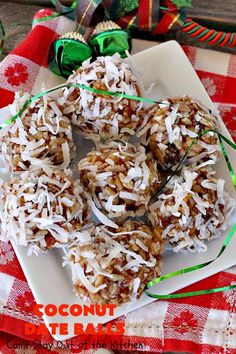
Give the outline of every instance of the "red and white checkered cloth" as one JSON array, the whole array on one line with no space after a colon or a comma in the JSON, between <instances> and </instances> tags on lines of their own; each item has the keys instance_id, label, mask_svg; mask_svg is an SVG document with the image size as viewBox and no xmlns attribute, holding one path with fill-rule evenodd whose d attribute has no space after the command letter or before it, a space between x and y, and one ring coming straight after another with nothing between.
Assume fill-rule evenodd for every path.
<instances>
[{"instance_id":1,"label":"red and white checkered cloth","mask_svg":"<svg viewBox=\"0 0 236 354\"><path fill-rule=\"evenodd\" d=\"M121 337L125 352L129 352L133 343L140 343L142 348L135 352L158 353L165 351L182 351L196 353L236 353L236 293L234 289L227 292L168 301L157 301L128 315L121 320L125 322L125 335ZM35 301L13 250L10 244L0 243L0 353L7 354L18 353L47 353L46 344L54 344L53 353L63 353L79 352L79 350L64 349L56 349L56 343L49 333L33 337L24 337L23 324L27 322L39 325L41 320L32 313ZM56 19L37 24L27 37L0 65L0 107L3 107L13 101L14 93L20 90L36 92L40 84L36 78L44 76L47 88L47 82L53 86L54 75L47 70L47 54L50 43L64 33L74 28L70 20L61 17ZM189 47L185 47L184 49L212 99L217 105L222 117L233 137L236 141L236 55L232 55ZM236 283L236 267L225 272L221 272L207 279L188 287L187 291L228 285ZM78 337L73 340L75 349L86 337ZM42 349L35 349L32 340L36 340L42 345ZM105 335L101 341L109 343L109 339ZM45 16L48 12L44 10L37 16ZM95 353L97 350L90 350L85 353ZM105 354L104 348L100 353ZM112 349L106 352L113 353ZM86 339L92 339L88 335Z\"/></svg>"}]
</instances>

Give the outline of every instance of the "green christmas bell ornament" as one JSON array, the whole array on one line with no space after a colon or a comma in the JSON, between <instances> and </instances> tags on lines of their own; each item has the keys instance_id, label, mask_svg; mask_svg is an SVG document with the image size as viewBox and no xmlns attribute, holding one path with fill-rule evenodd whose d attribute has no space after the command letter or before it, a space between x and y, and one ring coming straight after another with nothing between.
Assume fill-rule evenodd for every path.
<instances>
[{"instance_id":1,"label":"green christmas bell ornament","mask_svg":"<svg viewBox=\"0 0 236 354\"><path fill-rule=\"evenodd\" d=\"M48 62L49 69L55 74L66 78L71 75L74 70L78 69L85 60L89 59L92 55L92 49L87 43L84 38L80 33L74 32L69 32L64 35L52 43L49 51Z\"/></svg>"},{"instance_id":2,"label":"green christmas bell ornament","mask_svg":"<svg viewBox=\"0 0 236 354\"><path fill-rule=\"evenodd\" d=\"M121 29L122 28L112 21L103 21L105 22L98 23L94 30L89 42L90 45L93 49L93 54L95 57L100 56L104 56L108 55L110 56L117 52L121 55L122 58L126 57L126 51L131 52L131 37L128 31Z\"/></svg>"}]
</instances>

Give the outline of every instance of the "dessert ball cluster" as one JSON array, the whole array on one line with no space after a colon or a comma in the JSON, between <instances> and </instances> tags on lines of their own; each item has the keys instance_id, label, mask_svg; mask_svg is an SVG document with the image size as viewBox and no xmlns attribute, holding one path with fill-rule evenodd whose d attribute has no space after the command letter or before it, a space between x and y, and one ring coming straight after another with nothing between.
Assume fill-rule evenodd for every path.
<instances>
[{"instance_id":1,"label":"dessert ball cluster","mask_svg":"<svg viewBox=\"0 0 236 354\"><path fill-rule=\"evenodd\" d=\"M141 295L147 283L160 275L164 242L176 252L207 251L206 241L219 236L227 228L232 214L236 212L236 203L224 189L224 180L216 178L212 167L219 158L219 146L216 131L219 127L217 117L190 96L169 98L150 107L143 107L142 102L132 97L141 95L140 85L133 73L129 62L116 55L87 61L68 79L68 85L55 97L44 96L31 101L19 118L10 126L1 132L1 150L11 174L10 182L3 185L2 204L0 208L1 228L1 240L13 240L16 244L29 246L29 253L37 254L53 247L66 247L65 263L71 266L74 292L84 300L96 303L111 303L119 305L137 300ZM96 146L78 162L76 171L77 181L73 178L70 164L75 152L71 125L81 135L96 142ZM26 94L18 95L12 107L12 114L16 114L30 97ZM179 171L174 167L186 156ZM135 134L137 138L128 142Z\"/></svg>"},{"instance_id":2,"label":"dessert ball cluster","mask_svg":"<svg viewBox=\"0 0 236 354\"><path fill-rule=\"evenodd\" d=\"M67 261L71 265L73 277L74 290L77 295L84 300L94 303L111 303L119 305L129 301L136 301L141 295L147 282L160 275L161 267L161 255L163 248L163 242L160 231L153 230L142 222L129 221L124 223L115 230L99 225L90 230L90 236L85 240L78 240L76 244L71 247L67 256Z\"/></svg>"},{"instance_id":3,"label":"dessert ball cluster","mask_svg":"<svg viewBox=\"0 0 236 354\"><path fill-rule=\"evenodd\" d=\"M143 110L142 109L143 122L138 134L142 142L154 155L158 164L163 168L168 178L168 182L153 204L149 206L149 214L148 218L154 228L163 227L162 236L175 252L199 252L208 250L206 241L219 236L227 227L230 222L229 216L236 211L235 201L224 190L224 181L215 177L215 173L210 166L214 165L220 156L218 140L216 130L219 130L217 117L199 102L188 96L170 98ZM185 156L182 165L184 166L178 175L173 175L173 170ZM207 134L200 134L207 131Z\"/></svg>"}]
</instances>

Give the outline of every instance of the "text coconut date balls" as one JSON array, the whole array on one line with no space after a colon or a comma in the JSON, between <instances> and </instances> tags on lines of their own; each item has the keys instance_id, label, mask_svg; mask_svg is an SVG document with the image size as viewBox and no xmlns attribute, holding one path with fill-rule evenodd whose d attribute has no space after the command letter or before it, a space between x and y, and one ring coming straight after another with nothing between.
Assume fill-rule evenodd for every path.
<instances>
[{"instance_id":1,"label":"text coconut date balls","mask_svg":"<svg viewBox=\"0 0 236 354\"><path fill-rule=\"evenodd\" d=\"M206 108L197 101L188 96L180 97L170 98L143 111L143 119L142 128L138 135L142 137L144 144L148 144L151 150L155 156L159 164L165 169L170 168L180 161L188 149L191 143L203 130L210 129L215 130L218 126L217 118ZM218 158L219 154L219 147L217 134L213 132L202 135L196 144L195 143L189 152L185 163L189 164L198 161L211 159L215 162Z\"/></svg>"},{"instance_id":2,"label":"text coconut date balls","mask_svg":"<svg viewBox=\"0 0 236 354\"><path fill-rule=\"evenodd\" d=\"M169 243L175 252L182 251L199 252L207 250L206 241L220 236L227 227L229 223L229 218L231 214L236 212L236 202L224 190L225 180L214 178L215 172L209 167L204 167L200 168L192 166L191 171L186 167L182 170L180 176L174 176L165 187L162 194L158 198L156 202L150 206L150 211L149 218L153 227L163 228L162 237L168 240Z\"/></svg>"},{"instance_id":3,"label":"text coconut date balls","mask_svg":"<svg viewBox=\"0 0 236 354\"><path fill-rule=\"evenodd\" d=\"M45 96L32 102L10 126L2 131L2 142L1 151L6 165L14 172L28 170L31 165L41 166L42 164L55 165L59 170L69 166L71 159L75 150L75 146L72 139L72 133L70 121L62 115L61 108L56 99ZM13 114L18 113L26 101L30 98L29 94L16 94L16 98L11 108Z\"/></svg>"},{"instance_id":4,"label":"text coconut date balls","mask_svg":"<svg viewBox=\"0 0 236 354\"><path fill-rule=\"evenodd\" d=\"M72 275L75 293L85 301L90 301L93 303L110 303L120 305L129 301L136 301L141 295L147 283L160 275L161 260L161 256L163 249L163 241L161 237L161 232L152 229L141 222L136 222L128 220L116 230L99 225L93 228L91 232L87 234L87 239L78 237L70 249L66 257L66 264L70 264L72 271Z\"/></svg>"},{"instance_id":5,"label":"text coconut date balls","mask_svg":"<svg viewBox=\"0 0 236 354\"><path fill-rule=\"evenodd\" d=\"M138 116L138 112L142 105L140 101L99 93L73 87L65 89L60 101L64 108L63 113L70 118L71 121L85 137L98 141L102 139L117 137L127 138L135 134L136 129L140 124L140 119ZM96 90L102 90L134 96L140 96L140 90L136 79L127 60L121 59L118 53L112 56L98 57L94 62L85 61L79 69L68 79L68 83L73 84L80 84L88 86Z\"/></svg>"},{"instance_id":6,"label":"text coconut date balls","mask_svg":"<svg viewBox=\"0 0 236 354\"><path fill-rule=\"evenodd\" d=\"M74 182L70 170L64 172L57 170L45 173L42 169L37 169L39 170L22 172L20 178L12 178L9 184L4 182L3 187L2 204L0 209L1 229L1 240L5 241L12 240L18 245L29 246L29 253L33 253L37 254L42 250L65 245L76 236L76 232L81 229L87 222L90 216L88 206L81 187L78 182Z\"/></svg>"},{"instance_id":7,"label":"text coconut date balls","mask_svg":"<svg viewBox=\"0 0 236 354\"><path fill-rule=\"evenodd\" d=\"M157 168L157 164L151 154L146 154L144 146L139 145L137 146L119 141L112 141L102 145L97 146L96 150L92 151L83 159L78 163L79 177L82 184L97 208L105 212L109 218L117 218L122 219L128 216L141 216L146 212L149 201L160 185L161 178ZM96 216L99 217L95 211Z\"/></svg>"}]
</instances>

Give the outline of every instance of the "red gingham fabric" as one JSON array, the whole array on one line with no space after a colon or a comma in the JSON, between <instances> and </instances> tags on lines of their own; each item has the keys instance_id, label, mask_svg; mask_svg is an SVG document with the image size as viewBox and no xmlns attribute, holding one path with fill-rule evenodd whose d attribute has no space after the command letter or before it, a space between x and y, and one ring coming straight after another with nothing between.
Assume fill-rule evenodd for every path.
<instances>
[{"instance_id":1,"label":"red gingham fabric","mask_svg":"<svg viewBox=\"0 0 236 354\"><path fill-rule=\"evenodd\" d=\"M236 353L236 293L234 289L227 292L176 300L164 301L157 301L115 321L125 321L125 334L118 340L122 340L124 353L131 351L134 343L140 343L140 348L134 353L161 353L165 351L178 351L204 354L211 353ZM24 335L24 323L28 322L39 326L42 320L33 314L35 300L25 278L15 254L10 244L0 243L0 353L6 354L43 353L70 353L79 352L92 354L98 351L92 349L88 351L75 349L86 339L90 341L95 338L90 336L77 337L73 339L73 350L70 346L70 341L67 342L68 348L60 349L49 333L33 337ZM45 84L49 83L53 86L53 75L47 68L47 54L50 43L64 33L73 29L73 24L70 20L62 17L37 24L26 38L0 65L0 108L13 101L14 92L21 90L35 93L40 84L38 79L39 75L45 79ZM189 47L183 47L208 92L220 111L223 119L231 134L236 142L236 56L217 52ZM223 286L236 283L236 267L217 274L184 289L190 291L200 289ZM109 337L103 336L102 341L107 343L108 350L103 349L100 353L113 353L113 348ZM36 17L47 15L49 10L41 10ZM49 345L53 345L49 351Z\"/></svg>"}]
</instances>

